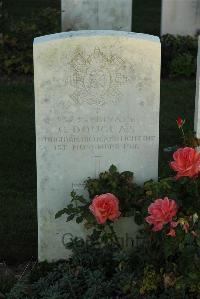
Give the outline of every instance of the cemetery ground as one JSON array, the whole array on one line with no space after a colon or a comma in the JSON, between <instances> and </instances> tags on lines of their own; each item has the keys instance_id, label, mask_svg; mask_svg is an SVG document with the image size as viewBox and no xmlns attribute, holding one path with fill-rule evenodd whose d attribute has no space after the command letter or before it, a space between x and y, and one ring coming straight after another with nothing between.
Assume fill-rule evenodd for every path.
<instances>
[{"instance_id":1,"label":"cemetery ground","mask_svg":"<svg viewBox=\"0 0 200 299\"><path fill-rule=\"evenodd\" d=\"M37 254L37 236L36 201L36 171L35 148L34 98L34 92L32 83L1 82L0 87L0 108L1 112L0 117L1 126L0 161L0 191L1 203L0 216L1 220L0 229L0 239L2 240L0 248L0 253L1 259L11 263L20 262L31 259L31 257L36 258ZM180 136L176 124L176 120L179 115L186 119L188 127L193 128L193 122L195 91L195 80L162 80L161 85L161 102L160 125L160 177L169 173L169 169L163 167L165 163L171 159L171 153L166 153L162 150L167 147L176 145L180 140Z\"/></svg>"}]
</instances>

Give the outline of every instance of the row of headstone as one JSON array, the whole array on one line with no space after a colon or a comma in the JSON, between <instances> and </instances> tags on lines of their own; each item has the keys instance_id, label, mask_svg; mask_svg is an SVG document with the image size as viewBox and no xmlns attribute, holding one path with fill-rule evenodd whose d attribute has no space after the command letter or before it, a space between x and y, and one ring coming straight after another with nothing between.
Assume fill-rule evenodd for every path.
<instances>
[{"instance_id":1,"label":"row of headstone","mask_svg":"<svg viewBox=\"0 0 200 299\"><path fill-rule=\"evenodd\" d=\"M112 164L116 165L120 171L130 170L134 172L136 182L141 183L149 179L156 179L158 175L159 119L160 77L160 70L161 50L159 38L147 35L112 31L79 31L52 35L36 38L34 42L34 59L35 101L37 157L37 177L39 260L46 260L51 261L66 258L66 250L64 244L71 235L84 237L86 233L83 227L73 222L66 223L64 217L55 221L55 215L57 211L64 208L70 201L70 194L72 190L84 195L83 182L87 177L96 177L101 171L105 171Z\"/></svg>"},{"instance_id":2,"label":"row of headstone","mask_svg":"<svg viewBox=\"0 0 200 299\"><path fill-rule=\"evenodd\" d=\"M61 0L62 14L62 31L83 30L112 30L131 31L132 25L132 0ZM167 34L178 35L189 35L194 36L200 33L200 0L162 0L161 35Z\"/></svg>"},{"instance_id":3,"label":"row of headstone","mask_svg":"<svg viewBox=\"0 0 200 299\"><path fill-rule=\"evenodd\" d=\"M83 30L110 30L131 31L132 27L132 0L61 0L62 18L62 31Z\"/></svg>"},{"instance_id":4,"label":"row of headstone","mask_svg":"<svg viewBox=\"0 0 200 299\"><path fill-rule=\"evenodd\" d=\"M200 34L200 0L162 0L161 35L167 34L178 35L188 35L195 36Z\"/></svg>"}]
</instances>

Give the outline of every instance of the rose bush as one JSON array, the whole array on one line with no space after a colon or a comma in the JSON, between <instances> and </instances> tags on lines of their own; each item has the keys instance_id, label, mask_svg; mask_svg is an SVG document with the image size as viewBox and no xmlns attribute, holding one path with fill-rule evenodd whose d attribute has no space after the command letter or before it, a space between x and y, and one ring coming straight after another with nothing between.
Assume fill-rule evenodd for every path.
<instances>
[{"instance_id":1,"label":"rose bush","mask_svg":"<svg viewBox=\"0 0 200 299\"><path fill-rule=\"evenodd\" d=\"M200 178L196 176L191 178L182 176L176 181L173 176L155 181L151 180L138 187L134 182L132 173L128 172L119 173L114 165L107 171L102 173L95 179L89 178L85 183L89 195L88 199L72 192L72 202L64 209L56 214L56 218L67 213L67 221L75 219L78 223L82 222L91 233L86 241L74 237L65 247L73 252L70 259L54 264L39 263L27 277L23 277L5 297L9 299L62 298L80 298L95 299L102 298L115 299L119 298L156 299L200 299L200 293L200 210ZM138 235L142 241L135 244L129 253L120 246L112 224L120 217L135 215L135 220L138 224L142 224L141 229Z\"/></svg>"},{"instance_id":2,"label":"rose bush","mask_svg":"<svg viewBox=\"0 0 200 299\"><path fill-rule=\"evenodd\" d=\"M63 210L57 213L56 217L66 213L68 221L75 219L78 223L82 221L86 228L93 232L88 236L87 243L95 250L105 248L115 248L113 252L120 252L117 266L112 271L106 279L114 279L118 294L112 291L115 296L110 298L126 298L149 299L160 298L195 299L200 298L200 184L200 154L195 147L198 140L184 132L183 127L185 121L181 118L177 118L177 125L182 134L184 146L173 152L173 161L168 165L177 174L155 181L151 180L139 186L134 183L134 175L130 172L119 173L114 165L109 170L100 174L98 178L90 178L84 183L90 197L85 198L72 192L72 202ZM114 230L113 222L124 216L134 216L137 224L142 224L138 236L142 242L133 247L129 256L120 244ZM71 244L66 247L72 249L73 239ZM115 274L119 276L116 285ZM113 256L113 265L117 257Z\"/></svg>"}]
</instances>

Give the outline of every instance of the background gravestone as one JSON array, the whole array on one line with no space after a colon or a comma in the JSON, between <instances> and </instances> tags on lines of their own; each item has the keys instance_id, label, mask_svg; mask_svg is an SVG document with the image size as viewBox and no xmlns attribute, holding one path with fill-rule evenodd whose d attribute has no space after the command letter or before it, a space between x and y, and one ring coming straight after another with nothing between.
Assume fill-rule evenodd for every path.
<instances>
[{"instance_id":1,"label":"background gravestone","mask_svg":"<svg viewBox=\"0 0 200 299\"><path fill-rule=\"evenodd\" d=\"M62 31L77 30L112 30L131 31L132 27L132 0L62 0L61 4L62 16Z\"/></svg>"},{"instance_id":2,"label":"background gravestone","mask_svg":"<svg viewBox=\"0 0 200 299\"><path fill-rule=\"evenodd\" d=\"M39 260L54 260L66 257L66 251L63 244L69 233L79 236L85 236L85 231L81 226L73 222L66 223L64 218L55 220L55 213L64 207L70 200L70 193L73 189L79 193L83 193L83 181L88 177L95 177L102 171L107 170L111 164L115 164L120 171L129 170L135 172L135 181L139 183L149 179L156 179L158 174L159 120L160 74L160 43L159 38L147 35L110 31L82 31L57 34L36 38L34 42L35 109L36 119L37 163L38 208Z\"/></svg>"},{"instance_id":3,"label":"background gravestone","mask_svg":"<svg viewBox=\"0 0 200 299\"><path fill-rule=\"evenodd\" d=\"M200 0L162 0L162 18L161 31L161 35L167 34L167 33L175 35L188 35L195 36L200 30Z\"/></svg>"},{"instance_id":4,"label":"background gravestone","mask_svg":"<svg viewBox=\"0 0 200 299\"><path fill-rule=\"evenodd\" d=\"M194 129L196 133L197 138L200 138L200 36L199 38L198 45L198 49L197 66L197 70L196 87L196 92L195 109L195 114L194 125Z\"/></svg>"}]
</instances>

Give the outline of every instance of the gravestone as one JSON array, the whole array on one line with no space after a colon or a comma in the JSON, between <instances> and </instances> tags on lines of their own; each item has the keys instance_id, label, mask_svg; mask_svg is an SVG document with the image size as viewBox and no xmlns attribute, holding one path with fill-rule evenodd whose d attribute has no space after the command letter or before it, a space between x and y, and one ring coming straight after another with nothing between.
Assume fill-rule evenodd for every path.
<instances>
[{"instance_id":1,"label":"gravestone","mask_svg":"<svg viewBox=\"0 0 200 299\"><path fill-rule=\"evenodd\" d=\"M200 35L199 37L198 44L198 48L197 65L197 70L196 87L196 92L195 109L194 128L194 130L196 133L196 137L199 138L200 138Z\"/></svg>"},{"instance_id":2,"label":"gravestone","mask_svg":"<svg viewBox=\"0 0 200 299\"><path fill-rule=\"evenodd\" d=\"M110 30L131 31L132 27L132 0L61 0L62 20L62 31L77 30Z\"/></svg>"},{"instance_id":3,"label":"gravestone","mask_svg":"<svg viewBox=\"0 0 200 299\"><path fill-rule=\"evenodd\" d=\"M178 35L189 35L194 36L200 32L200 0L162 0L162 14L161 35L167 34Z\"/></svg>"},{"instance_id":4,"label":"gravestone","mask_svg":"<svg viewBox=\"0 0 200 299\"><path fill-rule=\"evenodd\" d=\"M38 226L39 242L39 261L46 260L51 261L66 257L66 250L63 244L69 239L70 234L82 237L86 235L84 228L73 222L65 223L65 217L55 221L55 213L66 206L70 201L70 194L72 189L81 194L83 190L83 181L89 177L95 177L101 172L107 170L113 163L121 171L129 170L134 172L136 182L141 183L149 179L156 179L158 174L159 120L160 61L160 43L159 38L147 35L112 31L82 31L63 33L36 38L34 42L35 113L36 117L37 169Z\"/></svg>"}]
</instances>

